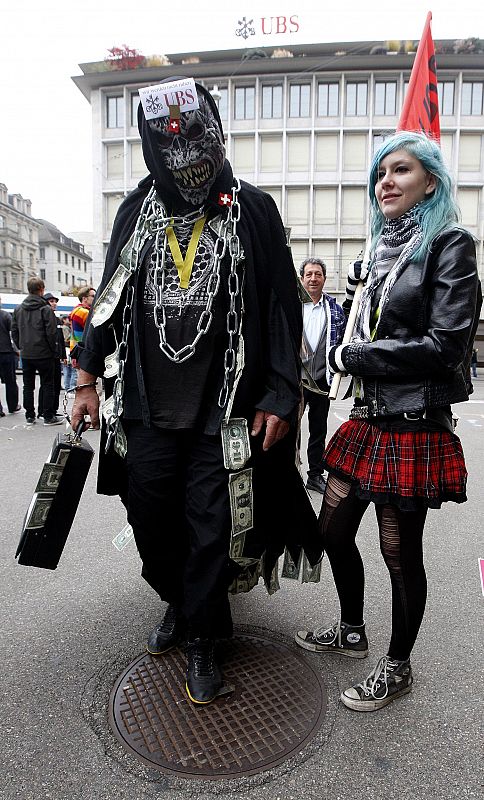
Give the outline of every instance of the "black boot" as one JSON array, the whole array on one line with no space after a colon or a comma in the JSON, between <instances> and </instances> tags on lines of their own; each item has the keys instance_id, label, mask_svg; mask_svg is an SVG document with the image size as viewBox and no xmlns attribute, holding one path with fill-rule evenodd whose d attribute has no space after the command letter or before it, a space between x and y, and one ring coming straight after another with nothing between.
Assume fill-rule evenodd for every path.
<instances>
[{"instance_id":1,"label":"black boot","mask_svg":"<svg viewBox=\"0 0 484 800\"><path fill-rule=\"evenodd\" d=\"M147 651L154 655L159 655L168 651L178 644L181 638L180 623L178 615L175 606L169 604L162 621L150 634L147 643Z\"/></svg>"},{"instance_id":2,"label":"black boot","mask_svg":"<svg viewBox=\"0 0 484 800\"><path fill-rule=\"evenodd\" d=\"M222 676L219 668L215 661L214 650L215 644L212 639L205 639L197 638L188 642L186 651L187 658L186 691L191 701L198 704L206 704L211 702L216 696L222 685Z\"/></svg>"}]
</instances>

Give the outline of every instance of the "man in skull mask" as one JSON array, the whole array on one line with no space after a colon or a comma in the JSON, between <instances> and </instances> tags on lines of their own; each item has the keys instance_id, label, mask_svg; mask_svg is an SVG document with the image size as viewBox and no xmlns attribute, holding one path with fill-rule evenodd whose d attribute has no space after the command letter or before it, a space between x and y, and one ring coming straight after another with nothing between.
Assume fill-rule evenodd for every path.
<instances>
[{"instance_id":1,"label":"man in skull mask","mask_svg":"<svg viewBox=\"0 0 484 800\"><path fill-rule=\"evenodd\" d=\"M150 633L147 648L158 655L187 639L187 693L194 703L210 703L222 687L222 677L214 655L215 640L233 634L227 587L248 591L262 575L270 592L277 588L277 559L286 546L296 564L306 557L315 565L321 553L316 521L295 464L294 452L300 391L299 354L301 339L301 313L295 273L279 215L271 196L235 178L225 155L223 132L217 108L207 89L187 79L173 79L142 94L138 121L145 161L150 174L123 202L115 221L104 274L78 356L80 370L71 423L75 428L87 413L95 425L99 415L95 379L103 375L106 395L98 483L100 493L121 495L143 564L142 575L168 605L161 623ZM163 101L168 114L157 116ZM184 108L194 98L198 107Z\"/></svg>"}]
</instances>

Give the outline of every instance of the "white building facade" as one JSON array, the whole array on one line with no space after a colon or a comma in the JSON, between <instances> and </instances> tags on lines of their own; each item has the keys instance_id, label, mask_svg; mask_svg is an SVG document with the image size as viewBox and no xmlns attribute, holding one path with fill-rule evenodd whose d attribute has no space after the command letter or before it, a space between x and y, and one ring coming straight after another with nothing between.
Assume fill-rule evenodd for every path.
<instances>
[{"instance_id":1,"label":"white building facade","mask_svg":"<svg viewBox=\"0 0 484 800\"><path fill-rule=\"evenodd\" d=\"M347 265L362 251L368 231L367 173L374 150L384 138L395 131L415 54L385 51L380 42L297 45L290 52L263 48L253 51L236 50L216 52L168 55L169 65L107 72L103 63L81 65L84 75L73 79L92 105L93 123L94 226L93 247L93 274L98 280L116 211L123 198L146 173L137 128L138 89L173 75L185 75L201 82L217 97L226 135L227 154L236 175L267 190L275 199L285 225L291 229L291 246L296 266L310 254L324 258L328 269L327 289L338 295L344 288ZM482 53L452 53L452 42L436 43L442 150L456 183L463 224L476 236L480 276L483 272L484 208L484 59Z\"/></svg>"},{"instance_id":2,"label":"white building facade","mask_svg":"<svg viewBox=\"0 0 484 800\"><path fill-rule=\"evenodd\" d=\"M85 251L84 245L64 234L53 224L45 220L39 219L39 257L37 273L45 281L46 291L59 295L72 293L72 288L81 288L87 285L91 285L91 258Z\"/></svg>"},{"instance_id":3,"label":"white building facade","mask_svg":"<svg viewBox=\"0 0 484 800\"><path fill-rule=\"evenodd\" d=\"M28 278L36 274L38 253L38 233L40 225L31 215L31 200L23 198L21 194L9 194L6 185L0 182L0 290L1 294L25 292Z\"/></svg>"}]
</instances>

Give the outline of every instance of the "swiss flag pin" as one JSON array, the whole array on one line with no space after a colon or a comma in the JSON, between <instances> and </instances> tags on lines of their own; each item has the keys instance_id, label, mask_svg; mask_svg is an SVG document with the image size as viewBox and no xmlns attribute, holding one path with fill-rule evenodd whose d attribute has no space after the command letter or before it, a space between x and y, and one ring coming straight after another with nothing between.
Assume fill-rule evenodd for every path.
<instances>
[{"instance_id":1,"label":"swiss flag pin","mask_svg":"<svg viewBox=\"0 0 484 800\"><path fill-rule=\"evenodd\" d=\"M218 204L222 206L228 206L232 205L232 196L229 194L225 192L226 193L219 193L219 197Z\"/></svg>"},{"instance_id":2,"label":"swiss flag pin","mask_svg":"<svg viewBox=\"0 0 484 800\"><path fill-rule=\"evenodd\" d=\"M180 132L180 120L178 119L174 119L170 118L169 127L169 131L174 134L179 134Z\"/></svg>"}]
</instances>

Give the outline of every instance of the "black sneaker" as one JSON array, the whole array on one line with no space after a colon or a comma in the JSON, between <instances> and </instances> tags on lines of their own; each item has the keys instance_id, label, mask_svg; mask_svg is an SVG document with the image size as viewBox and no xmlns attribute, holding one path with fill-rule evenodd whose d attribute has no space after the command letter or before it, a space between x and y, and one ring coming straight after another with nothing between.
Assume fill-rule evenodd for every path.
<instances>
[{"instance_id":1,"label":"black sneaker","mask_svg":"<svg viewBox=\"0 0 484 800\"><path fill-rule=\"evenodd\" d=\"M0 418L2 418L6 416L5 412L2 411L4 410L0 410Z\"/></svg>"},{"instance_id":2,"label":"black sneaker","mask_svg":"<svg viewBox=\"0 0 484 800\"><path fill-rule=\"evenodd\" d=\"M147 643L147 651L153 655L160 655L167 652L177 645L180 641L180 627L176 609L173 605L169 604L166 610L162 621L150 634Z\"/></svg>"},{"instance_id":3,"label":"black sneaker","mask_svg":"<svg viewBox=\"0 0 484 800\"><path fill-rule=\"evenodd\" d=\"M46 426L52 426L59 425L63 424L64 420L64 418L60 416L55 416L53 417L48 419L44 418L44 423L42 423Z\"/></svg>"},{"instance_id":4,"label":"black sneaker","mask_svg":"<svg viewBox=\"0 0 484 800\"><path fill-rule=\"evenodd\" d=\"M383 656L379 661L374 669L364 681L344 691L340 697L344 705L352 710L364 712L378 710L391 702L396 698L410 692L412 688L413 680L410 660L404 661L393 660L388 656Z\"/></svg>"},{"instance_id":5,"label":"black sneaker","mask_svg":"<svg viewBox=\"0 0 484 800\"><path fill-rule=\"evenodd\" d=\"M306 489L311 491L315 491L319 493L324 494L326 487L326 481L323 475L319 474L317 475L309 475L306 484Z\"/></svg>"},{"instance_id":6,"label":"black sneaker","mask_svg":"<svg viewBox=\"0 0 484 800\"><path fill-rule=\"evenodd\" d=\"M368 655L368 642L365 631L365 625L353 626L338 622L327 628L320 628L313 632L302 630L296 633L295 640L298 645L307 650L314 652L336 652L352 658L362 659Z\"/></svg>"},{"instance_id":7,"label":"black sneaker","mask_svg":"<svg viewBox=\"0 0 484 800\"><path fill-rule=\"evenodd\" d=\"M26 423L29 425L35 424L36 421L34 417L27 416L26 419Z\"/></svg>"},{"instance_id":8,"label":"black sneaker","mask_svg":"<svg viewBox=\"0 0 484 800\"><path fill-rule=\"evenodd\" d=\"M187 643L186 653L187 657L186 689L189 699L196 704L208 704L214 700L222 686L222 676L219 668L215 661L215 644L213 640L197 638Z\"/></svg>"}]
</instances>

